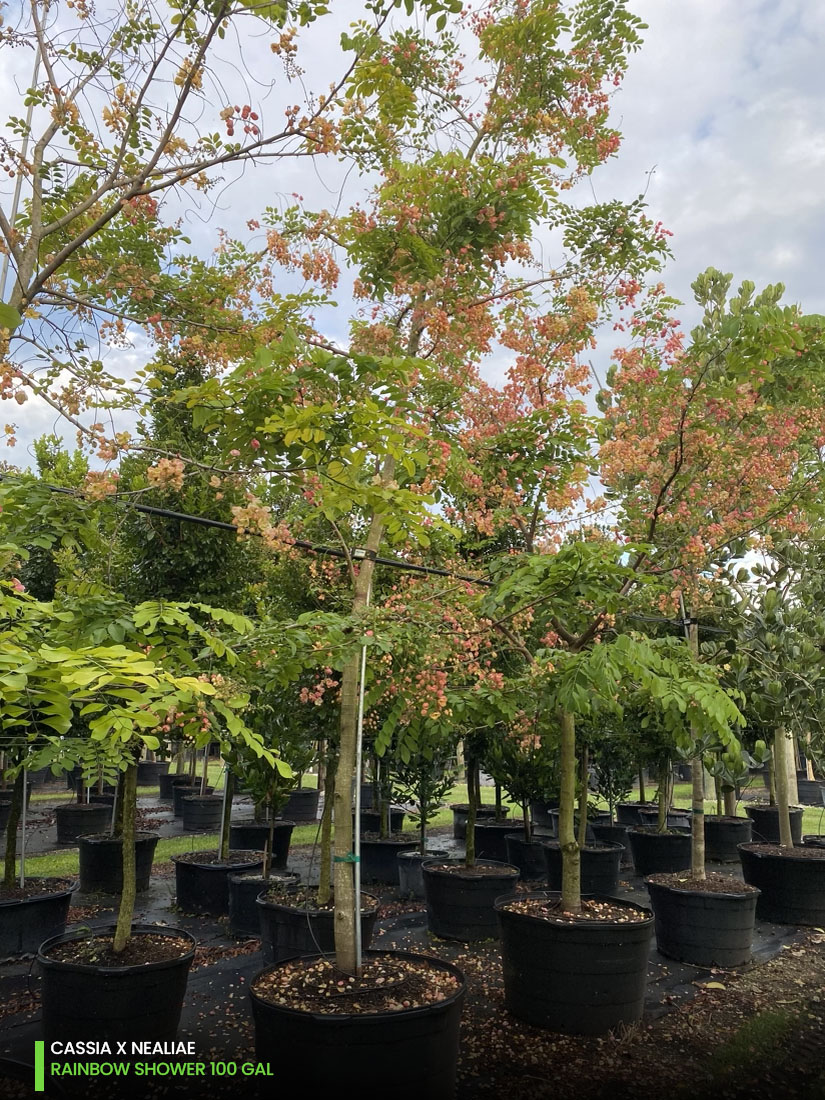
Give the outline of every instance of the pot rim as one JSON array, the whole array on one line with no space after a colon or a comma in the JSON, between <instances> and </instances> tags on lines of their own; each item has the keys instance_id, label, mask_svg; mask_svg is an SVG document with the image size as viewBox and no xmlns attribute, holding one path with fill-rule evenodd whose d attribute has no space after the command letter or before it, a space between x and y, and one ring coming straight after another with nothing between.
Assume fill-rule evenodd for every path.
<instances>
[{"instance_id":1,"label":"pot rim","mask_svg":"<svg viewBox=\"0 0 825 1100\"><path fill-rule=\"evenodd\" d=\"M458 988L453 994L429 1005L376 1012L341 1014L328 1014L307 1011L280 1004L276 1005L259 995L254 988L255 982L264 975L295 962L294 958L277 963L261 971L248 981L250 998L266 1008L295 1018L310 1019L333 1025L355 1021L394 1019L411 1019L441 1012L451 1007L466 996L467 981L463 972L452 963L434 956L407 951L391 950L370 950L363 952L364 956L390 956L402 959L411 959L428 963L435 969L449 972L459 980ZM302 957L307 964L329 956L323 954Z\"/></svg>"},{"instance_id":2,"label":"pot rim","mask_svg":"<svg viewBox=\"0 0 825 1100\"><path fill-rule=\"evenodd\" d=\"M794 853L801 852L803 847L808 852L822 851L824 855L818 859L825 864L825 849L818 849L813 846L795 846L790 848L775 844L769 845L774 850L769 852L751 850L757 846L762 847L765 843L753 841L748 843L738 844L737 848L740 853L744 851L752 857L757 859L789 861L815 865L818 858Z\"/></svg>"},{"instance_id":3,"label":"pot rim","mask_svg":"<svg viewBox=\"0 0 825 1100\"><path fill-rule=\"evenodd\" d=\"M644 877L644 883L650 890L651 886L670 893L693 896L708 897L743 901L753 899L759 896L762 892L756 887L752 887L748 893L738 892L729 892L704 890L697 886L687 887L680 887L652 881L653 875ZM658 872L656 874L669 874L672 872Z\"/></svg>"},{"instance_id":4,"label":"pot rim","mask_svg":"<svg viewBox=\"0 0 825 1100\"><path fill-rule=\"evenodd\" d=\"M236 850L236 854L243 852L248 858L232 862L233 850L229 851L229 859L219 864L195 861L190 859L182 859L183 856L200 855L213 855L213 850L200 850L195 852L176 853L169 858L174 863L214 871L226 872L236 868L252 868L263 861L264 853L253 850Z\"/></svg>"},{"instance_id":5,"label":"pot rim","mask_svg":"<svg viewBox=\"0 0 825 1100\"><path fill-rule=\"evenodd\" d=\"M258 822L251 820L252 821L230 822L230 829L235 828L247 828L251 827L269 830L271 823L263 822ZM280 827L288 826L295 827L297 823L289 819L275 818L273 823L276 830Z\"/></svg>"},{"instance_id":6,"label":"pot rim","mask_svg":"<svg viewBox=\"0 0 825 1100\"><path fill-rule=\"evenodd\" d=\"M76 838L78 841L88 845L122 845L122 837L115 837L98 833L84 834ZM136 841L160 840L160 834L150 830L141 830L136 832L135 837Z\"/></svg>"},{"instance_id":7,"label":"pot rim","mask_svg":"<svg viewBox=\"0 0 825 1100\"><path fill-rule=\"evenodd\" d=\"M676 836L680 838L691 836L691 829L682 826L666 827L665 832L659 833L655 825L648 824L627 825L629 833L646 836L669 837Z\"/></svg>"},{"instance_id":8,"label":"pot rim","mask_svg":"<svg viewBox=\"0 0 825 1100\"><path fill-rule=\"evenodd\" d=\"M0 899L0 909L31 904L42 901L58 899L73 893L79 887L79 880L70 877L48 876L29 876L29 881L36 879L40 880L49 879L71 884L48 894L40 894L30 898L16 898Z\"/></svg>"},{"instance_id":9,"label":"pot rim","mask_svg":"<svg viewBox=\"0 0 825 1100\"><path fill-rule=\"evenodd\" d=\"M270 900L265 897L268 890L263 890L256 898L256 904L265 909L272 909L301 914L305 916L326 915L334 916L334 909L318 909L301 906L294 906ZM378 911L381 902L378 897L365 891L361 891L361 917L370 916ZM364 898L369 898L376 904L368 908L364 908ZM297 882L291 885L306 887L308 885Z\"/></svg>"},{"instance_id":10,"label":"pot rim","mask_svg":"<svg viewBox=\"0 0 825 1100\"><path fill-rule=\"evenodd\" d=\"M422 854L420 851L412 851L398 852L396 857L400 860L411 860L417 858L421 858L422 862L431 859L444 859L449 857L449 849L431 849ZM443 856L438 854L443 851Z\"/></svg>"},{"instance_id":11,"label":"pot rim","mask_svg":"<svg viewBox=\"0 0 825 1100\"><path fill-rule=\"evenodd\" d=\"M745 806L745 813L752 809L759 811L779 812L779 806L760 803L750 803ZM794 804L789 806L789 811L795 811L804 812L805 806Z\"/></svg>"},{"instance_id":12,"label":"pot rim","mask_svg":"<svg viewBox=\"0 0 825 1100\"><path fill-rule=\"evenodd\" d=\"M275 880L285 881L289 884L299 884L300 880L300 872L283 870L271 870L270 875L270 881ZM254 871L229 874L229 882L249 881L257 878L264 882L262 874L257 874Z\"/></svg>"},{"instance_id":13,"label":"pot rim","mask_svg":"<svg viewBox=\"0 0 825 1100\"><path fill-rule=\"evenodd\" d=\"M586 843L584 847L580 851L586 850L600 852L609 851L618 849L622 851L626 851L626 846L616 841L598 841L594 844L593 842ZM561 841L554 837L548 838L540 842L542 847L546 848L557 849L561 849Z\"/></svg>"},{"instance_id":14,"label":"pot rim","mask_svg":"<svg viewBox=\"0 0 825 1100\"><path fill-rule=\"evenodd\" d=\"M132 926L131 935L153 934L189 940L189 946L183 954L172 959L161 960L150 963L141 963L118 967L108 967L87 963L81 963L50 958L44 951L61 943L93 938L113 934L116 926L110 925L95 929L89 934L82 930L73 930L45 940L38 949L36 959L41 968L75 972L117 976L165 969L175 966L188 959L191 964L198 943L193 935L187 931L176 927L137 924Z\"/></svg>"},{"instance_id":15,"label":"pot rim","mask_svg":"<svg viewBox=\"0 0 825 1100\"><path fill-rule=\"evenodd\" d=\"M495 912L506 911L510 918L530 922L535 922L557 929L575 929L579 931L583 928L591 927L602 930L606 928L619 929L634 929L650 927L654 920L654 913L649 907L605 894L582 894L582 900L608 901L646 914L645 920L630 922L611 920L601 920L581 919L569 924L550 922L531 914L521 913L506 909L506 905L511 901L540 898L553 899L561 898L561 891L537 891L527 895L514 892L497 897L493 902Z\"/></svg>"},{"instance_id":16,"label":"pot rim","mask_svg":"<svg viewBox=\"0 0 825 1100\"><path fill-rule=\"evenodd\" d=\"M447 860L436 858L422 862L422 869L434 875L452 876L454 872L464 871L468 873L468 877L472 875L473 868L468 868L462 860ZM478 865L498 867L502 869L499 878L510 879L520 877L520 870L513 865L499 861L483 859L478 859L474 862ZM450 862L450 867L432 867L427 864L434 863L444 864ZM492 880L497 876L489 875L479 876L480 880Z\"/></svg>"}]
</instances>

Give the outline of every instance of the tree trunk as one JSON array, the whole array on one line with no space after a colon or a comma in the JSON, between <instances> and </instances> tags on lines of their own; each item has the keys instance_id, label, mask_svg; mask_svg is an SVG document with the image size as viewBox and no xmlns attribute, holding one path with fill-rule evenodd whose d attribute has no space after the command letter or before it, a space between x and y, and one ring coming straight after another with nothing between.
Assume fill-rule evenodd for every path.
<instances>
[{"instance_id":1,"label":"tree trunk","mask_svg":"<svg viewBox=\"0 0 825 1100\"><path fill-rule=\"evenodd\" d=\"M334 771L328 766L327 773L324 806L321 822L320 849L320 865L319 882L317 898L319 906L327 905L332 895L331 884L332 826L332 815L335 786Z\"/></svg>"},{"instance_id":2,"label":"tree trunk","mask_svg":"<svg viewBox=\"0 0 825 1100\"><path fill-rule=\"evenodd\" d=\"M561 782L559 816L559 840L562 857L562 881L561 902L564 912L576 914L581 912L581 886L580 849L576 840L574 824L576 781L575 721L574 714L564 711L560 715L561 738L560 769Z\"/></svg>"},{"instance_id":3,"label":"tree trunk","mask_svg":"<svg viewBox=\"0 0 825 1100\"><path fill-rule=\"evenodd\" d=\"M224 797L222 810L220 840L219 845L219 858L222 862L229 858L230 827L235 780L234 774L227 767L225 771L225 782Z\"/></svg>"},{"instance_id":4,"label":"tree trunk","mask_svg":"<svg viewBox=\"0 0 825 1100\"><path fill-rule=\"evenodd\" d=\"M204 755L201 780L200 783L200 795L205 796L208 783L209 749L209 744L204 749Z\"/></svg>"},{"instance_id":5,"label":"tree trunk","mask_svg":"<svg viewBox=\"0 0 825 1100\"><path fill-rule=\"evenodd\" d=\"M701 757L696 757L691 762L692 790L691 862L691 869L692 877L698 880L704 880L706 876L705 867L705 834L704 811L704 766Z\"/></svg>"},{"instance_id":6,"label":"tree trunk","mask_svg":"<svg viewBox=\"0 0 825 1100\"><path fill-rule=\"evenodd\" d=\"M112 951L119 953L123 951L130 938L136 895L135 834L137 783L137 763L132 763L127 768L124 779L122 833L122 890Z\"/></svg>"},{"instance_id":7,"label":"tree trunk","mask_svg":"<svg viewBox=\"0 0 825 1100\"><path fill-rule=\"evenodd\" d=\"M579 797L579 816L578 845L580 849L586 847L587 831L588 785L588 750L586 745L582 745L581 750L579 782L580 780Z\"/></svg>"},{"instance_id":8,"label":"tree trunk","mask_svg":"<svg viewBox=\"0 0 825 1100\"><path fill-rule=\"evenodd\" d=\"M644 805L647 802L644 777L644 767L640 763L638 772L639 784L639 802Z\"/></svg>"},{"instance_id":9,"label":"tree trunk","mask_svg":"<svg viewBox=\"0 0 825 1100\"><path fill-rule=\"evenodd\" d=\"M780 726L776 731L774 737L774 769L779 822L780 842L782 846L793 847L793 842L791 831L789 811L787 751L789 740L784 726Z\"/></svg>"},{"instance_id":10,"label":"tree trunk","mask_svg":"<svg viewBox=\"0 0 825 1100\"><path fill-rule=\"evenodd\" d=\"M6 833L4 876L3 885L11 890L15 885L17 834L25 793L25 775L22 768L14 781Z\"/></svg>"},{"instance_id":11,"label":"tree trunk","mask_svg":"<svg viewBox=\"0 0 825 1100\"><path fill-rule=\"evenodd\" d=\"M795 740L791 732L786 730L786 739L785 754L786 768L788 780L788 804L795 806L799 804L799 800L797 778L797 754L795 744Z\"/></svg>"},{"instance_id":12,"label":"tree trunk","mask_svg":"<svg viewBox=\"0 0 825 1100\"><path fill-rule=\"evenodd\" d=\"M472 868L475 864L475 828L477 817L477 806L475 801L471 799L469 804L466 828L465 843L465 867Z\"/></svg>"},{"instance_id":13,"label":"tree trunk","mask_svg":"<svg viewBox=\"0 0 825 1100\"><path fill-rule=\"evenodd\" d=\"M731 817L736 816L736 790L727 788L723 791L724 803L724 814Z\"/></svg>"},{"instance_id":14,"label":"tree trunk","mask_svg":"<svg viewBox=\"0 0 825 1100\"><path fill-rule=\"evenodd\" d=\"M494 819L497 823L501 823L504 818L502 800L502 789L499 782L495 781L494 785L495 797L495 814Z\"/></svg>"}]
</instances>

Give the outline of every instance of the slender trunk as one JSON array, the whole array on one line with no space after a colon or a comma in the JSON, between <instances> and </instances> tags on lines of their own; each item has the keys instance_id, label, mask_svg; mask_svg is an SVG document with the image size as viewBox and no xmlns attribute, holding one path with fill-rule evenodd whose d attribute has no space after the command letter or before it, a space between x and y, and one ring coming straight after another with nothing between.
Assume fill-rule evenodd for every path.
<instances>
[{"instance_id":1,"label":"slender trunk","mask_svg":"<svg viewBox=\"0 0 825 1100\"><path fill-rule=\"evenodd\" d=\"M525 800L521 807L523 815L523 827L525 842L530 845L532 838L532 826L529 801Z\"/></svg>"},{"instance_id":2,"label":"slender trunk","mask_svg":"<svg viewBox=\"0 0 825 1100\"><path fill-rule=\"evenodd\" d=\"M219 860L224 861L229 859L230 827L235 780L234 774L227 767L225 771L225 783L219 847Z\"/></svg>"},{"instance_id":3,"label":"slender trunk","mask_svg":"<svg viewBox=\"0 0 825 1100\"><path fill-rule=\"evenodd\" d=\"M786 730L786 739L785 754L786 768L788 780L788 804L794 806L798 805L799 801L797 778L797 755L795 745L795 740L792 734Z\"/></svg>"},{"instance_id":4,"label":"slender trunk","mask_svg":"<svg viewBox=\"0 0 825 1100\"><path fill-rule=\"evenodd\" d=\"M776 778L776 789L780 837L781 846L793 847L793 842L790 823L788 789L788 769L786 761L787 750L789 740L784 726L780 726L775 732L774 741L774 770Z\"/></svg>"},{"instance_id":5,"label":"slender trunk","mask_svg":"<svg viewBox=\"0 0 825 1100\"><path fill-rule=\"evenodd\" d=\"M327 905L332 895L331 882L332 824L332 815L335 786L333 770L330 766L327 771L326 787L324 805L321 822L320 849L320 872L317 898L319 906Z\"/></svg>"},{"instance_id":6,"label":"slender trunk","mask_svg":"<svg viewBox=\"0 0 825 1100\"><path fill-rule=\"evenodd\" d=\"M502 800L502 789L499 781L494 781L495 801L495 821L498 823L502 822L504 818Z\"/></svg>"},{"instance_id":7,"label":"slender trunk","mask_svg":"<svg viewBox=\"0 0 825 1100\"><path fill-rule=\"evenodd\" d=\"M657 828L657 832L662 833L666 831L667 827L668 797L668 786L669 762L667 761L660 767L659 780L659 786L657 796L658 807Z\"/></svg>"},{"instance_id":8,"label":"slender trunk","mask_svg":"<svg viewBox=\"0 0 825 1100\"><path fill-rule=\"evenodd\" d=\"M326 743L324 739L320 739L318 743L317 787L319 794L324 792L326 779L325 759Z\"/></svg>"},{"instance_id":9,"label":"slender trunk","mask_svg":"<svg viewBox=\"0 0 825 1100\"><path fill-rule=\"evenodd\" d=\"M736 817L736 799L737 793L735 789L729 788L725 788L723 793L724 797L724 812L725 816Z\"/></svg>"},{"instance_id":10,"label":"slender trunk","mask_svg":"<svg viewBox=\"0 0 825 1100\"><path fill-rule=\"evenodd\" d=\"M806 752L805 753L805 762L806 778L812 782L815 778L811 756L811 734L809 729L805 735Z\"/></svg>"},{"instance_id":11,"label":"slender trunk","mask_svg":"<svg viewBox=\"0 0 825 1100\"><path fill-rule=\"evenodd\" d=\"M472 868L475 864L475 828L477 816L477 806L475 801L471 800L469 804L466 829L465 846L465 867Z\"/></svg>"},{"instance_id":12,"label":"slender trunk","mask_svg":"<svg viewBox=\"0 0 825 1100\"><path fill-rule=\"evenodd\" d=\"M123 829L123 811L125 792L125 773L121 772L118 777L115 798L115 804L113 809L111 833L112 837L121 837Z\"/></svg>"},{"instance_id":13,"label":"slender trunk","mask_svg":"<svg viewBox=\"0 0 825 1100\"><path fill-rule=\"evenodd\" d=\"M609 817L610 824L611 826L615 825L615 803L612 778L612 771L608 773L608 789L607 793L608 797Z\"/></svg>"},{"instance_id":14,"label":"slender trunk","mask_svg":"<svg viewBox=\"0 0 825 1100\"><path fill-rule=\"evenodd\" d=\"M269 881L271 874L272 854L274 843L275 820L274 815L270 815L269 826L265 848L262 874L265 881Z\"/></svg>"},{"instance_id":15,"label":"slender trunk","mask_svg":"<svg viewBox=\"0 0 825 1100\"><path fill-rule=\"evenodd\" d=\"M202 772L200 784L200 795L204 796L206 793L208 782L209 750L209 744L204 749Z\"/></svg>"},{"instance_id":16,"label":"slender trunk","mask_svg":"<svg viewBox=\"0 0 825 1100\"><path fill-rule=\"evenodd\" d=\"M691 762L692 788L691 866L692 877L700 881L705 880L705 832L704 809L704 765L701 757L696 757Z\"/></svg>"},{"instance_id":17,"label":"slender trunk","mask_svg":"<svg viewBox=\"0 0 825 1100\"><path fill-rule=\"evenodd\" d=\"M716 804L716 814L720 816L723 814L723 792L721 780L719 776L714 776L714 792Z\"/></svg>"},{"instance_id":18,"label":"slender trunk","mask_svg":"<svg viewBox=\"0 0 825 1100\"><path fill-rule=\"evenodd\" d=\"M580 781L579 798L579 805L578 845L580 849L586 847L587 829L588 787L588 752L587 745L583 744L581 750L579 783Z\"/></svg>"},{"instance_id":19,"label":"slender trunk","mask_svg":"<svg viewBox=\"0 0 825 1100\"><path fill-rule=\"evenodd\" d=\"M560 768L561 782L559 816L559 840L562 858L562 881L561 902L564 912L576 914L581 912L581 882L580 849L576 840L574 824L576 783L575 721L574 714L563 711L560 716L561 737Z\"/></svg>"},{"instance_id":20,"label":"slender trunk","mask_svg":"<svg viewBox=\"0 0 825 1100\"><path fill-rule=\"evenodd\" d=\"M194 786L197 776L197 750L193 745L190 751L188 773L189 771L189 785Z\"/></svg>"},{"instance_id":21,"label":"slender trunk","mask_svg":"<svg viewBox=\"0 0 825 1100\"><path fill-rule=\"evenodd\" d=\"M137 764L132 762L126 770L124 782L124 788L122 828L122 890L112 951L119 953L123 951L130 938L136 895L135 832L137 785Z\"/></svg>"},{"instance_id":22,"label":"slender trunk","mask_svg":"<svg viewBox=\"0 0 825 1100\"><path fill-rule=\"evenodd\" d=\"M777 804L776 770L773 755L768 762L768 785L769 803L772 807Z\"/></svg>"},{"instance_id":23,"label":"slender trunk","mask_svg":"<svg viewBox=\"0 0 825 1100\"><path fill-rule=\"evenodd\" d=\"M644 805L647 802L646 795L644 773L644 766L640 763L638 772L639 784L639 802Z\"/></svg>"},{"instance_id":24,"label":"slender trunk","mask_svg":"<svg viewBox=\"0 0 825 1100\"><path fill-rule=\"evenodd\" d=\"M14 781L6 833L4 876L3 885L11 890L15 885L17 834L25 794L24 773L22 769Z\"/></svg>"}]
</instances>

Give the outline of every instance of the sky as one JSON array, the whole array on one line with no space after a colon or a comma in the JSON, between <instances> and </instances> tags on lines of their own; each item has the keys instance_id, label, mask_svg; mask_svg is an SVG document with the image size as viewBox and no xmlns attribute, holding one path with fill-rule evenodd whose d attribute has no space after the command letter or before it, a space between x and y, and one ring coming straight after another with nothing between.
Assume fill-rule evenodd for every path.
<instances>
[{"instance_id":1,"label":"sky","mask_svg":"<svg viewBox=\"0 0 825 1100\"><path fill-rule=\"evenodd\" d=\"M681 315L688 326L697 318L689 283L709 265L734 274L734 288L742 279L787 285L787 300L800 303L806 312L825 312L825 284L820 269L825 247L825 113L825 5L818 0L631 0L630 8L648 24L642 49L632 57L627 77L613 102L614 119L624 136L619 156L598 170L584 186L583 200L632 199L645 189L650 215L672 231L671 245L674 255L663 276L669 293L687 303ZM233 226L251 216L272 198L273 168L248 170L240 186L225 189L207 220L190 219L189 229L199 238L218 226ZM275 189L285 194L295 191L326 205L337 187L334 168L321 170L304 160L281 165ZM54 415L32 401L17 412L19 445L8 459L24 466L31 439L55 427ZM344 3L318 40L321 44L309 67L330 68L339 32L346 21ZM16 114L14 77L0 60L0 93L8 110ZM260 52L253 42L243 49L244 66L253 71ZM139 344L124 361L138 365L145 351ZM74 432L64 433L71 446Z\"/></svg>"}]
</instances>

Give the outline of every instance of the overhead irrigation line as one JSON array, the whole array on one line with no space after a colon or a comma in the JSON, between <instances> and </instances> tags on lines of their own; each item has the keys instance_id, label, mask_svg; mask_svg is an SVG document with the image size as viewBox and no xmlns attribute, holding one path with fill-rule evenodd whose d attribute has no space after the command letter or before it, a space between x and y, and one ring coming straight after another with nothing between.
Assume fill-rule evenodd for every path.
<instances>
[{"instance_id":1,"label":"overhead irrigation line","mask_svg":"<svg viewBox=\"0 0 825 1100\"><path fill-rule=\"evenodd\" d=\"M371 560L376 564L414 573L437 576L458 580L486 587L493 587L495 582L449 570L381 556L371 551L357 548L349 552L339 548L316 544L306 540L294 539L289 545L314 553L346 560ZM144 514L191 523L238 534L238 525L204 516L186 513L123 499L118 494L106 501L130 508ZM79 490L42 483L51 492L86 500L85 495ZM261 531L244 531L262 538ZM0 480L9 480L9 475L2 474Z\"/></svg>"}]
</instances>

